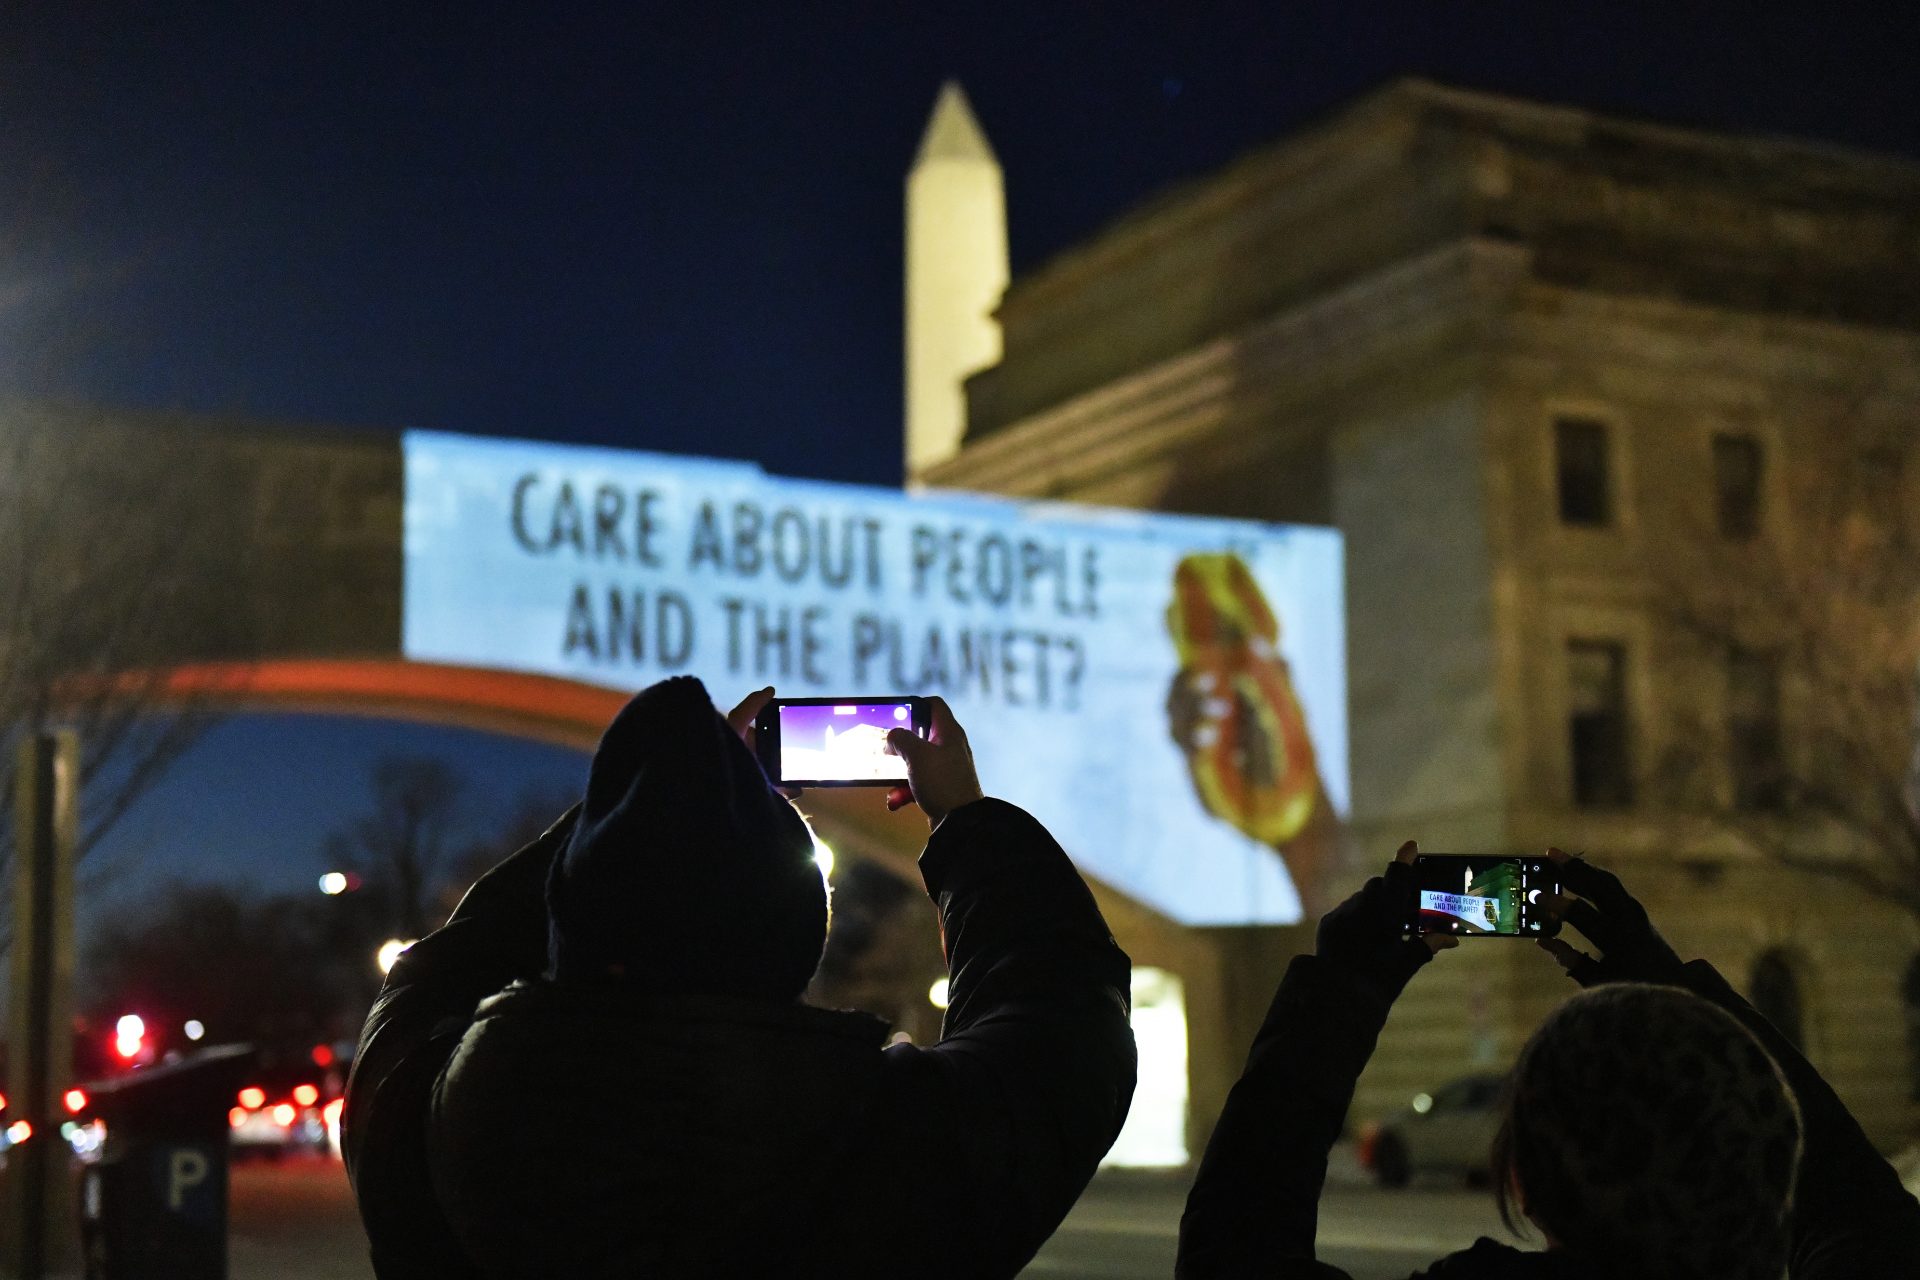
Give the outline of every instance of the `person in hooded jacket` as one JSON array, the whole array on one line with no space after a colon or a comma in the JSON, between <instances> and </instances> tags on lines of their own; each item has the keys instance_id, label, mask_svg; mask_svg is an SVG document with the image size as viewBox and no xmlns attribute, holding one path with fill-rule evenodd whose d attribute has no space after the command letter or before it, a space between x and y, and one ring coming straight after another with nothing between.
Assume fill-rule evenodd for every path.
<instances>
[{"instance_id":1,"label":"person in hooded jacket","mask_svg":"<svg viewBox=\"0 0 1920 1280\"><path fill-rule=\"evenodd\" d=\"M548 832L476 882L448 923L400 957L366 1023L347 1096L342 1145L380 1278L832 1276L927 1275L977 1279L1015 1275L1059 1224L1119 1132L1134 1090L1135 1054L1128 1023L1130 967L1068 857L1032 816L981 793L965 735L942 700L933 699L929 738L893 731L910 783L887 796L889 808L917 802L932 827L919 867L939 917L950 974L950 1004L936 1045L886 1045L887 1026L866 1014L815 1009L800 1000L824 948L829 903L808 827L791 802L772 788L744 738L772 689L759 691L722 719L698 680L680 676L640 692L615 719L594 756L583 801Z\"/></svg>"},{"instance_id":2,"label":"person in hooded jacket","mask_svg":"<svg viewBox=\"0 0 1920 1280\"><path fill-rule=\"evenodd\" d=\"M1920 1275L1920 1208L1836 1096L1800 1053L1703 961L1682 962L1654 929L1645 910L1610 873L1552 849L1567 896L1554 909L1603 951L1597 960L1557 936L1540 942L1585 989L1550 1016L1522 1049L1509 1080L1491 1164L1502 1217L1517 1234L1523 1218L1544 1237L1545 1250L1528 1253L1486 1238L1415 1275L1438 1280L1829 1280ZM1182 1280L1339 1279L1347 1273L1315 1259L1316 1219L1330 1151L1392 1002L1419 968L1458 939L1402 937L1414 909L1413 845L1406 844L1386 871L1320 921L1315 955L1296 957L1288 969L1203 1158L1182 1219L1176 1275Z\"/></svg>"}]
</instances>

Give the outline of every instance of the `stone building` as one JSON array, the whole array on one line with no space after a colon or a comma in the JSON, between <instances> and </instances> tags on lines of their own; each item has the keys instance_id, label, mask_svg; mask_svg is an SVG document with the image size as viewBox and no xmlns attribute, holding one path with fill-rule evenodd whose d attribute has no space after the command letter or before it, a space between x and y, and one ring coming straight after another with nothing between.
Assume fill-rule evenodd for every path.
<instances>
[{"instance_id":1,"label":"stone building","mask_svg":"<svg viewBox=\"0 0 1920 1280\"><path fill-rule=\"evenodd\" d=\"M1671 797L1661 775L1674 750L1705 734L1713 789L1739 788L1744 733L1799 751L1792 692L1730 674L1680 643L1666 609L1683 550L1720 540L1729 555L1757 531L1791 537L1796 503L1828 486L1832 423L1868 420L1905 447L1920 420L1920 166L1808 144L1686 131L1407 81L1126 214L1081 244L1014 278L997 308L1003 358L966 380L967 428L957 452L912 474L914 483L1123 506L1335 525L1346 538L1352 783L1348 876L1356 881L1410 835L1435 852L1583 848L1622 873L1681 952L1705 956L1788 1023L1878 1141L1893 1146L1920 1122L1914 1040L1920 921L1855 887L1783 868ZM1502 1066L1569 984L1545 955L1521 943L1468 944L1427 969L1396 1009L1354 1108L1363 1120L1470 1068ZM1244 1045L1300 930L1223 932L1228 1020ZM1912 466L1888 488L1914 516ZM1196 1137L1216 1089L1195 1079Z\"/></svg>"}]
</instances>

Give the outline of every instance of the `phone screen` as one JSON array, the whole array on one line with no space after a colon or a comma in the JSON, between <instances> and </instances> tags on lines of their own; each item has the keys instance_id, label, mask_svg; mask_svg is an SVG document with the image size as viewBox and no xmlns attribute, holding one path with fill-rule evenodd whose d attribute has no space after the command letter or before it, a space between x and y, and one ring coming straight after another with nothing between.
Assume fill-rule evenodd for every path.
<instances>
[{"instance_id":1,"label":"phone screen","mask_svg":"<svg viewBox=\"0 0 1920 1280\"><path fill-rule=\"evenodd\" d=\"M1551 862L1541 859L1462 855L1420 855L1413 864L1417 885L1417 907L1410 931L1417 934L1442 933L1464 936L1546 936L1550 931L1540 907L1540 899L1558 892L1558 877Z\"/></svg>"},{"instance_id":2,"label":"phone screen","mask_svg":"<svg viewBox=\"0 0 1920 1280\"><path fill-rule=\"evenodd\" d=\"M776 702L779 779L805 783L838 782L897 783L906 781L905 763L886 743L886 734L894 728L917 729L910 700L875 702Z\"/></svg>"}]
</instances>

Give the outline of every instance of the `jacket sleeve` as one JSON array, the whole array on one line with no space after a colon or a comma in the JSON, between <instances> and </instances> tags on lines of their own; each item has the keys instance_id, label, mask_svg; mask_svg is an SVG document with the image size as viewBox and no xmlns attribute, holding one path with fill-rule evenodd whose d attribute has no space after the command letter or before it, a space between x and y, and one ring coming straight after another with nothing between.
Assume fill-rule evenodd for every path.
<instances>
[{"instance_id":1,"label":"jacket sleeve","mask_svg":"<svg viewBox=\"0 0 1920 1280\"><path fill-rule=\"evenodd\" d=\"M950 1000L940 1041L930 1049L889 1049L886 1069L931 1117L942 1153L940 1222L966 1221L964 1233L943 1229L939 1274L976 1278L1015 1274L1059 1225L1117 1136L1128 1111L1135 1082L1135 1049L1129 1025L1131 966L1068 857L1038 821L1012 804L986 798L955 810L939 825L920 859L923 880L938 909L950 975Z\"/></svg>"},{"instance_id":2,"label":"jacket sleeve","mask_svg":"<svg viewBox=\"0 0 1920 1280\"><path fill-rule=\"evenodd\" d=\"M1838 1096L1794 1045L1735 991L1710 964L1696 959L1681 968L1681 984L1732 1013L1754 1032L1779 1064L1801 1108L1805 1145L1795 1193L1790 1274L1798 1280L1876 1275L1920 1274L1920 1202L1902 1188L1895 1170L1878 1153Z\"/></svg>"},{"instance_id":3,"label":"jacket sleeve","mask_svg":"<svg viewBox=\"0 0 1920 1280\"><path fill-rule=\"evenodd\" d=\"M1231 1092L1204 1155L1181 1222L1176 1276L1181 1280L1312 1277L1345 1280L1346 1272L1315 1260L1317 1213L1331 1148L1341 1131L1359 1074L1371 1056L1390 1007L1386 998L1363 980L1313 955L1293 959L1257 1034L1243 1075Z\"/></svg>"},{"instance_id":4,"label":"jacket sleeve","mask_svg":"<svg viewBox=\"0 0 1920 1280\"><path fill-rule=\"evenodd\" d=\"M431 1189L425 1145L426 1123L433 1084L460 1042L478 1002L517 979L539 975L547 965L547 928L544 895L548 869L571 831L577 809L570 811L542 836L489 871L474 884L444 926L413 945L396 961L364 1024L348 1086L342 1122L342 1151L372 1248L376 1272L384 1277L474 1275L447 1228Z\"/></svg>"}]
</instances>

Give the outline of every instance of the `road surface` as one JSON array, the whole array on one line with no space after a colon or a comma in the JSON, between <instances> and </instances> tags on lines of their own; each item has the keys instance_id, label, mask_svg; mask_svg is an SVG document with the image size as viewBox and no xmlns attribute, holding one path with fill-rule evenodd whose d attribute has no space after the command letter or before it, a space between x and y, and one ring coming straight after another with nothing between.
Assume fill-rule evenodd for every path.
<instances>
[{"instance_id":1,"label":"road surface","mask_svg":"<svg viewBox=\"0 0 1920 1280\"><path fill-rule=\"evenodd\" d=\"M339 1162L319 1158L272 1164L243 1163L232 1172L231 1280L373 1280L364 1240ZM1322 1206L1320 1256L1362 1280L1401 1280L1445 1252L1466 1246L1482 1233L1505 1238L1487 1192L1436 1187L1388 1193L1358 1184L1333 1186ZM1160 1175L1108 1174L1099 1178L1024 1274L1037 1280L1171 1280L1185 1179Z\"/></svg>"},{"instance_id":2,"label":"road surface","mask_svg":"<svg viewBox=\"0 0 1920 1280\"><path fill-rule=\"evenodd\" d=\"M1357 1280L1403 1280L1444 1254L1466 1247L1482 1234L1509 1241L1487 1192L1443 1187L1420 1187L1396 1193L1356 1184L1331 1186L1322 1201L1317 1257L1349 1272ZM1098 1179L1022 1276L1043 1280L1172 1280L1178 1224L1187 1184L1184 1177L1108 1174Z\"/></svg>"}]
</instances>

